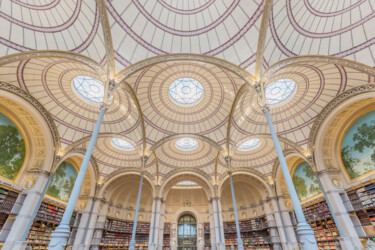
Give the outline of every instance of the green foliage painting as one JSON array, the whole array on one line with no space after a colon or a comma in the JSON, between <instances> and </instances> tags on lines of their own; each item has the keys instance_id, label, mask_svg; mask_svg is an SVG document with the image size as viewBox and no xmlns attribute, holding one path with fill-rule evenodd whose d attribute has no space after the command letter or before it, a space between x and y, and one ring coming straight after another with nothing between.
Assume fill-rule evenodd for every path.
<instances>
[{"instance_id":1,"label":"green foliage painting","mask_svg":"<svg viewBox=\"0 0 375 250\"><path fill-rule=\"evenodd\" d=\"M300 201L302 201L315 195L321 193L321 192L318 181L312 169L308 163L307 162L303 162L297 166L292 179L298 196Z\"/></svg>"},{"instance_id":2,"label":"green foliage painting","mask_svg":"<svg viewBox=\"0 0 375 250\"><path fill-rule=\"evenodd\" d=\"M344 138L341 149L341 154L344 165L348 173L351 178L355 178L367 173L375 169L375 111L372 111L363 116L353 123L347 132Z\"/></svg>"},{"instance_id":3,"label":"green foliage painting","mask_svg":"<svg viewBox=\"0 0 375 250\"><path fill-rule=\"evenodd\" d=\"M10 179L14 179L17 175L21 168L24 161L25 155L25 143L21 133L13 122L7 117L0 112L0 175L6 178Z\"/></svg>"},{"instance_id":4,"label":"green foliage painting","mask_svg":"<svg viewBox=\"0 0 375 250\"><path fill-rule=\"evenodd\" d=\"M66 162L64 162L60 164L60 165L57 169L49 185L46 193L49 195L64 201L66 202L68 201L74 185L77 175L77 173L74 167L70 164Z\"/></svg>"}]
</instances>

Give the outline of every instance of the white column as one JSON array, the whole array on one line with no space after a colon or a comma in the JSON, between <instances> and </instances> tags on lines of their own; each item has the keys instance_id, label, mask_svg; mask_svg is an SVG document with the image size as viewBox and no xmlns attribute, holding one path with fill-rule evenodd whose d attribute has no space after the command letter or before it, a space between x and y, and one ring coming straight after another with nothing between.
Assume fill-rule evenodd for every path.
<instances>
[{"instance_id":1,"label":"white column","mask_svg":"<svg viewBox=\"0 0 375 250\"><path fill-rule=\"evenodd\" d=\"M279 211L275 209L278 208L273 205L274 198L270 198L270 199L266 201L264 205L266 214L267 222L269 228L270 234L271 239L270 239L273 244L273 249L276 250L282 249L281 246L282 244L284 249L286 249L285 244L286 241L284 232L282 227L280 224L281 221ZM279 221L276 220L276 217L280 217L278 219Z\"/></svg>"},{"instance_id":2,"label":"white column","mask_svg":"<svg viewBox=\"0 0 375 250\"><path fill-rule=\"evenodd\" d=\"M85 244L90 245L91 245L91 249L99 249L100 244L106 219L108 210L109 203L105 202L101 202L103 203L99 203L98 213L99 213L95 224L93 224L94 226L93 234L91 242L85 241Z\"/></svg>"},{"instance_id":3,"label":"white column","mask_svg":"<svg viewBox=\"0 0 375 250\"><path fill-rule=\"evenodd\" d=\"M70 235L70 228L69 224L74 210L74 208L78 199L81 188L90 160L93 151L95 146L97 137L99 133L101 124L105 113L107 109L107 105L103 105L100 109L99 115L96 123L85 155L80 168L75 182L67 205L59 226L55 230L52 234L51 239L49 245L49 250L64 250L68 239Z\"/></svg>"},{"instance_id":4,"label":"white column","mask_svg":"<svg viewBox=\"0 0 375 250\"><path fill-rule=\"evenodd\" d=\"M307 222L304 216L302 208L299 200L287 165L275 130L272 121L268 108L264 106L263 110L265 114L274 145L280 164L283 174L289 193L294 209L298 221L297 228L297 232L299 239L302 244L302 248L306 250L318 250L317 242L314 236L314 233L311 227Z\"/></svg>"},{"instance_id":5,"label":"white column","mask_svg":"<svg viewBox=\"0 0 375 250\"><path fill-rule=\"evenodd\" d=\"M159 226L158 235L158 239L157 244L159 248L158 249L158 250L163 248L164 231L165 215L165 201L161 200L160 213Z\"/></svg>"},{"instance_id":6,"label":"white column","mask_svg":"<svg viewBox=\"0 0 375 250\"><path fill-rule=\"evenodd\" d=\"M85 234L90 217L90 214L92 209L93 203L93 199L89 199L87 202L86 207L80 213L81 215L74 241L73 246L74 249L78 249L82 244L83 238Z\"/></svg>"},{"instance_id":7,"label":"white column","mask_svg":"<svg viewBox=\"0 0 375 250\"><path fill-rule=\"evenodd\" d=\"M94 202L93 208L91 212L91 216L87 225L87 228L86 233L83 239L83 249L89 249L91 245L93 238L94 231L96 227L97 222L99 217L99 208L102 203L102 200L98 199L97 198Z\"/></svg>"},{"instance_id":8,"label":"white column","mask_svg":"<svg viewBox=\"0 0 375 250\"><path fill-rule=\"evenodd\" d=\"M298 247L298 243L295 230L291 219L290 214L291 212L293 215L293 210L289 207L286 206L286 203L290 202L289 198L285 197L279 197L277 201L276 201L278 204L278 208L280 213L284 231L286 238L287 243L285 244L287 245L286 249L294 250L299 249Z\"/></svg>"},{"instance_id":9,"label":"white column","mask_svg":"<svg viewBox=\"0 0 375 250\"><path fill-rule=\"evenodd\" d=\"M213 197L212 199L214 212L215 230L216 240L216 244L217 250L225 250L225 241L223 225L222 214L220 197Z\"/></svg>"},{"instance_id":10,"label":"white column","mask_svg":"<svg viewBox=\"0 0 375 250\"><path fill-rule=\"evenodd\" d=\"M215 225L215 218L214 220L215 212L213 206L213 201L212 198L209 202L209 212L210 226L210 230L211 246L211 250L216 250L216 246L217 242L216 240Z\"/></svg>"},{"instance_id":11,"label":"white column","mask_svg":"<svg viewBox=\"0 0 375 250\"><path fill-rule=\"evenodd\" d=\"M328 204L332 215L340 234L339 240L342 250L357 249L362 249L362 245L357 233L355 229L352 221L346 209L342 199L339 192L346 192L333 186L328 171L320 171L317 176L320 186Z\"/></svg>"},{"instance_id":12,"label":"white column","mask_svg":"<svg viewBox=\"0 0 375 250\"><path fill-rule=\"evenodd\" d=\"M232 173L230 172L229 171L229 175L231 190L232 200L233 204L233 208L235 216L235 220L237 237L237 246L238 250L243 250L243 242L241 236L239 224L238 215L237 211L235 195L234 190L232 177ZM227 165L230 166L230 164Z\"/></svg>"},{"instance_id":13,"label":"white column","mask_svg":"<svg viewBox=\"0 0 375 250\"><path fill-rule=\"evenodd\" d=\"M35 183L33 188L25 192L26 196L21 209L16 218L5 242L2 248L4 250L18 250L25 249L27 243L26 238L33 223L48 186L50 179L49 173L41 173Z\"/></svg>"},{"instance_id":14,"label":"white column","mask_svg":"<svg viewBox=\"0 0 375 250\"><path fill-rule=\"evenodd\" d=\"M203 223L198 223L197 226L197 250L204 250L205 243L204 240L204 228Z\"/></svg>"},{"instance_id":15,"label":"white column","mask_svg":"<svg viewBox=\"0 0 375 250\"><path fill-rule=\"evenodd\" d=\"M156 250L158 245L158 239L159 229L160 223L159 225L160 219L160 214L161 202L161 198L159 197L155 197L153 200L152 213L150 227L149 240L148 249L151 250Z\"/></svg>"},{"instance_id":16,"label":"white column","mask_svg":"<svg viewBox=\"0 0 375 250\"><path fill-rule=\"evenodd\" d=\"M177 250L178 239L177 236L178 232L177 231L177 224L175 223L171 223L170 241L171 250Z\"/></svg>"}]
</instances>

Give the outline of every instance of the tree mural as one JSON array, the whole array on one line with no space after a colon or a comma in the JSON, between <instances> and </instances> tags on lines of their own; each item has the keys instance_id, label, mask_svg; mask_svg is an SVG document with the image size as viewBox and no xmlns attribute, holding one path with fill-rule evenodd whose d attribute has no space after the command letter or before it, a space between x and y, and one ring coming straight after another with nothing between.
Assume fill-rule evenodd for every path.
<instances>
[{"instance_id":1,"label":"tree mural","mask_svg":"<svg viewBox=\"0 0 375 250\"><path fill-rule=\"evenodd\" d=\"M292 179L298 196L300 201L302 201L315 195L320 193L321 192L317 178L314 173L311 167L307 162L303 162L297 166Z\"/></svg>"},{"instance_id":2,"label":"tree mural","mask_svg":"<svg viewBox=\"0 0 375 250\"><path fill-rule=\"evenodd\" d=\"M64 162L60 164L60 165L57 169L49 185L46 193L49 195L59 199L67 202L68 201L74 185L77 175L77 173L75 169L72 165L67 162Z\"/></svg>"},{"instance_id":3,"label":"tree mural","mask_svg":"<svg viewBox=\"0 0 375 250\"><path fill-rule=\"evenodd\" d=\"M13 122L7 117L0 112L0 175L9 179L14 179L17 175L21 168L23 164L25 156L25 143L21 133Z\"/></svg>"},{"instance_id":4,"label":"tree mural","mask_svg":"<svg viewBox=\"0 0 375 250\"><path fill-rule=\"evenodd\" d=\"M350 126L344 138L341 149L341 155L343 163L348 173L351 178L356 178L371 171L375 170L375 111L372 111L363 116Z\"/></svg>"}]
</instances>

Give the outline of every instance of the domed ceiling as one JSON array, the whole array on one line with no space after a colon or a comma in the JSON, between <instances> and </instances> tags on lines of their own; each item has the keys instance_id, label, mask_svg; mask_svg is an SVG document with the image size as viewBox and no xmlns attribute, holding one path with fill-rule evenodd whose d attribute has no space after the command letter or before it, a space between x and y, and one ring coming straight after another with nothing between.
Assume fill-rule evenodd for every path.
<instances>
[{"instance_id":1,"label":"domed ceiling","mask_svg":"<svg viewBox=\"0 0 375 250\"><path fill-rule=\"evenodd\" d=\"M91 103L87 91L98 93L103 89L102 97L110 88L109 104L93 154L102 183L122 171L140 170L142 154L149 155L145 170L149 178L159 184L170 176L181 171L194 171L214 182L226 175L228 168L224 156L231 155L233 169L253 172L265 179L271 179L277 158L254 83L260 80L266 89L266 97L271 109L271 113L283 150L307 154L309 150L307 143L314 123L322 110L338 95L352 88L375 81L375 27L375 2L370 0L343 1L277 0L179 0L132 0L41 0L37 1L3 0L0 5L0 79L16 86L36 98L48 111L56 124L61 142L61 154L67 154L73 150L85 151L98 115L100 103ZM97 79L100 85L81 83L75 87L74 80L78 77ZM113 143L122 139L123 148Z\"/></svg>"}]
</instances>

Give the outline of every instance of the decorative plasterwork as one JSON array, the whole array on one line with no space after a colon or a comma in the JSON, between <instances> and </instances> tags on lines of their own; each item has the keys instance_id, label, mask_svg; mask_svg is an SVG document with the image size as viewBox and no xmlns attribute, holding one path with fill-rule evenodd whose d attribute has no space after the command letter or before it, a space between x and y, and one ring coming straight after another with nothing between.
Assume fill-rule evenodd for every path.
<instances>
[{"instance_id":1,"label":"decorative plasterwork","mask_svg":"<svg viewBox=\"0 0 375 250\"><path fill-rule=\"evenodd\" d=\"M53 164L55 164L57 159L56 158L59 152L60 148L60 138L58 132L58 131L53 120L50 116L47 110L33 97L29 94L23 90L11 84L1 81L0 82L0 89L6 91L13 93L19 96L24 99L32 105L41 114L48 125L50 131L53 138L55 155Z\"/></svg>"},{"instance_id":2,"label":"decorative plasterwork","mask_svg":"<svg viewBox=\"0 0 375 250\"><path fill-rule=\"evenodd\" d=\"M105 76L105 71L102 66L95 61L83 55L67 51L60 51L46 50L44 51L36 51L24 52L10 55L0 58L0 66L14 62L18 61L22 61L37 58L60 58L72 60L83 64L90 67L98 73L98 75Z\"/></svg>"},{"instance_id":3,"label":"decorative plasterwork","mask_svg":"<svg viewBox=\"0 0 375 250\"><path fill-rule=\"evenodd\" d=\"M244 81L248 83L252 83L255 78L249 73L243 69L239 67L224 60L209 56L202 55L198 54L168 54L166 55L156 56L134 64L119 72L115 77L116 82L119 83L124 79L125 79L132 74L142 69L162 62L181 61L197 61L210 64L216 65L224 68L236 74L241 77Z\"/></svg>"},{"instance_id":4,"label":"decorative plasterwork","mask_svg":"<svg viewBox=\"0 0 375 250\"><path fill-rule=\"evenodd\" d=\"M349 67L368 74L375 76L375 68L370 67L366 65L353 61L346 59L329 56L309 55L307 56L297 56L288 58L280 61L274 64L267 69L264 76L267 80L271 79L274 74L281 69L288 66L296 64L303 64L309 62L320 62L327 63L344 66L345 67Z\"/></svg>"},{"instance_id":5,"label":"decorative plasterwork","mask_svg":"<svg viewBox=\"0 0 375 250\"><path fill-rule=\"evenodd\" d=\"M148 154L150 155L154 152L161 146L167 142L176 139L186 137L192 138L204 141L211 145L212 146L217 149L217 151L221 152L224 150L219 144L207 137L201 135L195 134L175 134L177 135L173 135L166 137L165 137L152 145L148 150Z\"/></svg>"},{"instance_id":6,"label":"decorative plasterwork","mask_svg":"<svg viewBox=\"0 0 375 250\"><path fill-rule=\"evenodd\" d=\"M310 150L315 148L314 147L315 143L317 134L322 124L327 116L341 103L350 98L359 94L365 93L368 92L375 92L375 84L367 84L369 85L365 85L353 88L341 94L334 99L327 105L325 107L321 112L315 121L311 129L311 133L310 133L308 145Z\"/></svg>"}]
</instances>

